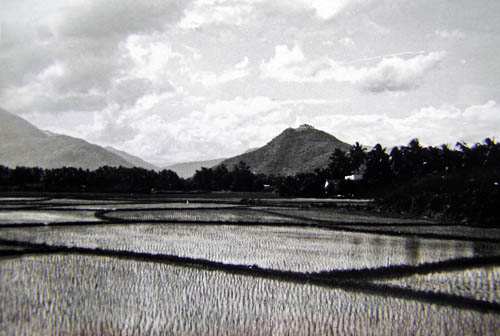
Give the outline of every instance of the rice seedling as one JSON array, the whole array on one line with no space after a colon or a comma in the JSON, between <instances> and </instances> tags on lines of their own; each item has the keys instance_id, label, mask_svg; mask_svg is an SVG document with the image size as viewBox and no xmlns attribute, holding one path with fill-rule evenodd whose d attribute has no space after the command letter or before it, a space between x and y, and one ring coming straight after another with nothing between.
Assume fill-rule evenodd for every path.
<instances>
[{"instance_id":1,"label":"rice seedling","mask_svg":"<svg viewBox=\"0 0 500 336\"><path fill-rule=\"evenodd\" d=\"M130 202L131 201L116 199L84 199L62 198L55 198L53 199L46 199L40 202L40 203L45 204L50 204L48 205L55 204L60 205L67 204L65 205L86 204L118 204L126 202Z\"/></svg>"},{"instance_id":2,"label":"rice seedling","mask_svg":"<svg viewBox=\"0 0 500 336\"><path fill-rule=\"evenodd\" d=\"M66 205L62 206L56 205L57 209L82 209L105 210L128 209L135 209L133 210L141 209L145 210L156 209L195 209L200 208L204 209L211 208L228 208L240 206L235 204L211 203L175 202L170 203L139 203L97 204L75 205Z\"/></svg>"},{"instance_id":3,"label":"rice seedling","mask_svg":"<svg viewBox=\"0 0 500 336\"><path fill-rule=\"evenodd\" d=\"M331 209L307 209L268 207L242 207L236 204L215 202L146 201L82 200L60 199L45 201L39 210L0 210L0 256L0 302L0 334L99 334L118 335L204 334L208 335L315 334L466 334L495 335L500 329L500 320L495 310L467 307L463 298L500 305L499 266L444 271L381 280L355 279L351 291L299 282L287 282L199 268L205 263L182 267L160 261L159 255L176 256L234 265L245 265L250 270L260 268L307 273L335 270L359 270L361 274L369 274L367 269L432 263L459 259L499 255L498 244L480 241L485 238L498 237L498 231L481 232L477 229L434 225L430 223L337 212ZM424 301L416 295L392 297L377 290L365 291L369 288L387 288L460 296L462 305L436 300ZM62 254L13 256L20 253L39 253L36 247L24 249L23 243L44 244L54 247L86 247L92 255ZM451 236L446 239L419 238L405 235L398 237L397 232L405 234L426 233ZM68 222L73 226L12 227L17 224L57 223ZM317 222L334 224L338 231L304 225ZM112 222L99 222L94 213L103 209ZM98 256L94 249L113 251L121 258ZM140 259L122 260L127 252L148 254ZM359 229L389 231L391 235L348 231ZM31 205L20 201L19 206ZM465 239L451 239L459 235Z\"/></svg>"},{"instance_id":4,"label":"rice seedling","mask_svg":"<svg viewBox=\"0 0 500 336\"><path fill-rule=\"evenodd\" d=\"M327 221L334 223L354 223L377 224L417 224L421 225L426 224L431 224L434 222L427 220L403 219L384 216L365 215L342 212L335 209L327 208L306 209L290 208L260 208L263 210L267 210L272 213L313 220Z\"/></svg>"},{"instance_id":5,"label":"rice seedling","mask_svg":"<svg viewBox=\"0 0 500 336\"><path fill-rule=\"evenodd\" d=\"M31 210L33 207L33 205L29 204L29 205L22 203L0 203L0 208L1 210L20 209L30 208Z\"/></svg>"},{"instance_id":6,"label":"rice seedling","mask_svg":"<svg viewBox=\"0 0 500 336\"><path fill-rule=\"evenodd\" d=\"M478 300L497 303L500 304L500 266L485 267L468 269L457 271L452 271L438 272L426 274L417 274L407 277L385 280L378 280L373 282L388 285L422 291L434 292L458 295Z\"/></svg>"},{"instance_id":7,"label":"rice seedling","mask_svg":"<svg viewBox=\"0 0 500 336\"><path fill-rule=\"evenodd\" d=\"M361 229L382 233L386 232L393 233L416 234L429 234L453 237L460 237L479 240L484 239L496 239L500 240L500 229L488 228L488 229L476 227L452 225L382 225L384 226L376 225L363 225ZM342 228L351 229L360 229L360 226L352 225L342 225Z\"/></svg>"},{"instance_id":8,"label":"rice seedling","mask_svg":"<svg viewBox=\"0 0 500 336\"><path fill-rule=\"evenodd\" d=\"M0 259L0 334L58 335L64 334L135 335L233 335L237 334L254 335L286 334L301 335L322 335L345 334L371 335L405 334L496 335L500 327L500 320L496 314L363 293L280 281L162 264L94 256L70 255L51 255Z\"/></svg>"},{"instance_id":9,"label":"rice seedling","mask_svg":"<svg viewBox=\"0 0 500 336\"><path fill-rule=\"evenodd\" d=\"M33 202L45 200L45 198L29 197L0 197L0 202Z\"/></svg>"},{"instance_id":10,"label":"rice seedling","mask_svg":"<svg viewBox=\"0 0 500 336\"><path fill-rule=\"evenodd\" d=\"M18 224L41 223L45 223L76 222L84 221L89 222L97 222L102 221L96 217L93 211L68 211L46 210L0 210L0 227L4 224Z\"/></svg>"},{"instance_id":11,"label":"rice seedling","mask_svg":"<svg viewBox=\"0 0 500 336\"><path fill-rule=\"evenodd\" d=\"M480 249L478 242L472 242L448 240L422 239L410 237L384 236L363 233L341 232L309 227L292 227L224 225L196 225L180 224L142 224L57 227L40 227L28 229L6 228L0 230L0 238L6 239L48 244L54 246L64 246L108 249L112 250L171 255L215 261L230 264L257 265L264 268L305 272L314 272L326 270L340 270L374 268L396 265L416 265L459 258L499 254L496 245L484 244L487 248Z\"/></svg>"},{"instance_id":12,"label":"rice seedling","mask_svg":"<svg viewBox=\"0 0 500 336\"><path fill-rule=\"evenodd\" d=\"M229 208L227 209L174 209L152 210L145 211L137 210L128 210L110 211L105 214L107 218L134 221L156 221L189 222L200 222L243 223L293 223L298 221L285 217L279 215L264 213L249 209L237 208Z\"/></svg>"}]
</instances>

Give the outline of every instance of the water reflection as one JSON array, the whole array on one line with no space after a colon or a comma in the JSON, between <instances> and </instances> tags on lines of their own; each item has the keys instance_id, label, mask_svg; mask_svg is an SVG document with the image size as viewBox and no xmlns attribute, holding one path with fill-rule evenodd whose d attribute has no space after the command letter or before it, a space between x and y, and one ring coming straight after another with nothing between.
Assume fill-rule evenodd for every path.
<instances>
[{"instance_id":1,"label":"water reflection","mask_svg":"<svg viewBox=\"0 0 500 336\"><path fill-rule=\"evenodd\" d=\"M155 254L162 254L203 259L232 264L257 265L264 268L305 272L374 268L396 265L416 265L460 258L498 254L498 247L492 248L475 242L429 239L406 236L402 237L352 232L341 232L315 228L221 225L204 225L194 226L190 224L132 224L128 225L113 225L58 227L45 227L25 229L12 228L0 230L0 238L49 244L55 246L74 246L90 248L97 248Z\"/></svg>"},{"instance_id":2,"label":"water reflection","mask_svg":"<svg viewBox=\"0 0 500 336\"><path fill-rule=\"evenodd\" d=\"M413 237L408 237L405 241L404 246L404 250L406 254L407 261L406 262L407 264L414 265L418 264L418 263L420 259L420 244L419 240Z\"/></svg>"}]
</instances>

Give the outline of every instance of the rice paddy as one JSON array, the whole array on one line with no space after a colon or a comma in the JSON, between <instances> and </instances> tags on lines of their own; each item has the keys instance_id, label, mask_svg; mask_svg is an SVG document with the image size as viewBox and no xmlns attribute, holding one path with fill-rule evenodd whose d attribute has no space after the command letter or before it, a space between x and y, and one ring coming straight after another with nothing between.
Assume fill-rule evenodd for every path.
<instances>
[{"instance_id":1,"label":"rice paddy","mask_svg":"<svg viewBox=\"0 0 500 336\"><path fill-rule=\"evenodd\" d=\"M4 334L16 333L35 335L57 334L144 335L176 334L221 335L256 335L287 334L302 335L357 334L365 335L412 334L494 335L500 327L500 322L497 314L449 308L433 304L331 288L237 275L199 269L112 258L75 255L52 255L48 256L33 256L4 260L0 266L0 308L3 322L0 331Z\"/></svg>"},{"instance_id":2,"label":"rice paddy","mask_svg":"<svg viewBox=\"0 0 500 336\"><path fill-rule=\"evenodd\" d=\"M66 222L88 221L97 222L102 221L95 216L94 212L90 211L80 211L76 212L68 211L46 210L18 210L14 211L4 210L0 210L0 226L6 224L19 224L40 223L44 224Z\"/></svg>"},{"instance_id":3,"label":"rice paddy","mask_svg":"<svg viewBox=\"0 0 500 336\"><path fill-rule=\"evenodd\" d=\"M0 274L0 334L58 335L71 334L132 335L192 334L215 335L267 335L271 334L316 335L352 334L367 335L410 334L496 335L500 329L500 252L498 230L467 228L442 224L339 211L329 208L298 208L304 204L295 200L297 207L274 200L275 206L262 207L245 206L238 202L179 200L88 200L29 198L20 199L0 198ZM13 204L22 208L6 208Z\"/></svg>"},{"instance_id":4,"label":"rice paddy","mask_svg":"<svg viewBox=\"0 0 500 336\"><path fill-rule=\"evenodd\" d=\"M49 227L33 228L29 230L13 228L0 230L0 238L54 246L80 247L165 255L174 255L230 264L256 265L262 268L304 272L312 272L387 267L397 265L416 265L453 259L489 255L478 250L475 244L471 242L437 240L375 235L355 232L341 232L309 227L281 227L267 226L167 224L132 224L128 225Z\"/></svg>"}]
</instances>

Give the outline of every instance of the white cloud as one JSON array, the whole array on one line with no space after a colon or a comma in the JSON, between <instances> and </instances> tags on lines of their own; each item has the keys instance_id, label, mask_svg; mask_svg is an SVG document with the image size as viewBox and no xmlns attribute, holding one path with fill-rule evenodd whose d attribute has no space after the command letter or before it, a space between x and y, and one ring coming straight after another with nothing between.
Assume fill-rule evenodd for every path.
<instances>
[{"instance_id":1,"label":"white cloud","mask_svg":"<svg viewBox=\"0 0 500 336\"><path fill-rule=\"evenodd\" d=\"M338 0L334 1L330 0L313 0L309 3L311 3L316 12L318 16L324 19L330 19L334 17L343 11L351 7L361 6L365 6L372 2L372 0Z\"/></svg>"},{"instance_id":2,"label":"white cloud","mask_svg":"<svg viewBox=\"0 0 500 336\"><path fill-rule=\"evenodd\" d=\"M234 70L229 70L222 73L218 74L211 72L200 72L191 74L191 80L195 83L200 83L205 86L211 86L223 84L237 79L243 78L249 75L250 71L249 69L241 69L243 70L236 69L232 69Z\"/></svg>"},{"instance_id":3,"label":"white cloud","mask_svg":"<svg viewBox=\"0 0 500 336\"><path fill-rule=\"evenodd\" d=\"M405 59L397 57L385 58L380 61L374 68L366 68L358 70L360 75L358 82L363 89L373 92L392 91L404 91L413 89L419 86L420 82L427 73L438 65L444 59L446 52L432 52L426 55L418 55L409 59Z\"/></svg>"},{"instance_id":4,"label":"white cloud","mask_svg":"<svg viewBox=\"0 0 500 336\"><path fill-rule=\"evenodd\" d=\"M245 57L242 61L236 64L235 67L237 69L243 69L247 68L249 64L249 60L248 57Z\"/></svg>"},{"instance_id":5,"label":"white cloud","mask_svg":"<svg viewBox=\"0 0 500 336\"><path fill-rule=\"evenodd\" d=\"M223 156L227 157L239 154L250 148L262 146L289 126L307 123L327 132L349 143L359 142L369 145L380 143L385 146L404 145L417 136L424 145L439 145L445 142L454 145L458 140L473 143L481 141L486 137L500 137L500 105L492 100L480 105L472 105L464 108L448 105L422 107L402 116L365 114L302 113L297 109L297 105L333 105L345 102L334 100L310 99L275 100L265 96L257 96L250 98L237 97L231 100L216 100L201 109L185 113L175 120L168 120L168 113L164 114L169 105L161 103L160 98L153 100L144 99L132 107L122 108L116 105L108 106L105 110L93 112L93 118L90 124L79 123L69 132L64 133L84 138L103 144L111 144L116 147L161 165L170 162L188 161L213 158ZM37 122L47 118L40 114L33 114L28 119ZM52 130L61 132L54 120L48 122ZM160 105L164 107L152 112L151 105ZM79 119L83 116L76 114L75 118Z\"/></svg>"},{"instance_id":6,"label":"white cloud","mask_svg":"<svg viewBox=\"0 0 500 336\"><path fill-rule=\"evenodd\" d=\"M52 0L48 2L33 0L2 0L0 55L0 102L6 110L25 116L37 126L126 150L148 159L177 161L231 155L264 143L297 120L315 125L337 125L342 134L376 138L379 125L386 139L403 140L406 133L415 136L432 132L455 135L457 129L474 129L483 124L485 137L497 122L498 105L494 102L470 107L439 106L416 110L405 118L361 115L376 110L394 114L414 109L421 101L432 105L456 97L455 106L500 99L495 90L494 44L491 33L498 30L491 18L473 42L465 39L451 50L461 55L450 58L450 67L432 73L446 55L442 52L410 52L387 54L399 50L420 50L429 46L425 37L453 39L468 36L471 26L454 17L438 26L424 18L431 5L413 4L415 20L406 20L399 15L407 10L407 5L388 1L338 0L159 0L147 1L125 0ZM366 92L409 91L424 83L421 90L403 95L367 95ZM485 83L481 91L469 89L471 81ZM432 123L456 127L452 133L440 128ZM340 110L349 111L339 117L326 115ZM461 29L433 30L437 27L456 27L458 21ZM420 36L422 29L431 32L431 36ZM326 85L302 85L302 83L322 83ZM465 67L459 63L461 59L468 60ZM366 58L351 60L346 56L359 57Z\"/></svg>"},{"instance_id":7,"label":"white cloud","mask_svg":"<svg viewBox=\"0 0 500 336\"><path fill-rule=\"evenodd\" d=\"M340 44L346 47L354 47L356 45L354 41L354 40L349 37L344 37L338 40Z\"/></svg>"},{"instance_id":8,"label":"white cloud","mask_svg":"<svg viewBox=\"0 0 500 336\"><path fill-rule=\"evenodd\" d=\"M260 68L262 77L285 82L320 82L329 81L348 82L356 85L365 90L373 92L392 91L404 91L416 88L427 73L441 62L445 56L445 52L432 52L426 55L418 55L408 59L397 57L385 57L375 66L358 68L337 62L327 57L313 60L308 60L299 46L295 44L291 50L285 45L280 45L275 48L275 55L267 62L262 63Z\"/></svg>"},{"instance_id":9,"label":"white cloud","mask_svg":"<svg viewBox=\"0 0 500 336\"><path fill-rule=\"evenodd\" d=\"M223 156L227 157L239 154L250 148L262 146L288 127L296 123L298 105L336 105L339 100L311 99L275 100L265 96L258 96L249 98L237 97L230 100L216 100L207 104L203 108L185 113L175 120L170 120L162 111L169 108L169 104L155 103L165 107L153 113L149 105L138 103L133 107L123 109L116 106L108 108L104 111L94 113L93 124L79 127L80 135L99 143L111 144L115 147L160 164L177 161L187 161L213 158Z\"/></svg>"},{"instance_id":10,"label":"white cloud","mask_svg":"<svg viewBox=\"0 0 500 336\"><path fill-rule=\"evenodd\" d=\"M461 39L465 37L465 33L457 29L453 30L435 30L435 35L444 39Z\"/></svg>"},{"instance_id":11,"label":"white cloud","mask_svg":"<svg viewBox=\"0 0 500 336\"><path fill-rule=\"evenodd\" d=\"M195 29L205 25L216 24L242 25L253 10L253 6L251 5L251 1L243 1L233 0L229 1L225 0L199 0L194 2L190 8L185 10L184 15L178 26L183 29Z\"/></svg>"},{"instance_id":12,"label":"white cloud","mask_svg":"<svg viewBox=\"0 0 500 336\"><path fill-rule=\"evenodd\" d=\"M266 97L243 98L237 97L232 100L218 100L209 104L202 110L189 113L174 122L162 125L155 121L155 125L160 125L161 131L156 132L157 136L153 141L148 121L143 122L141 133L149 136L135 138L128 142L136 148L151 148L157 151L156 155L161 156L166 160L173 161L186 161L235 155L257 145L262 145L269 140L269 135L278 132L286 125L283 120L284 114L279 104ZM158 143L163 144L163 148L159 148ZM144 157L150 156L143 152ZM176 146L169 146L173 142Z\"/></svg>"},{"instance_id":13,"label":"white cloud","mask_svg":"<svg viewBox=\"0 0 500 336\"><path fill-rule=\"evenodd\" d=\"M348 100L342 99L325 99L306 98L302 99L292 99L276 101L278 102L282 105L335 105L348 102Z\"/></svg>"},{"instance_id":14,"label":"white cloud","mask_svg":"<svg viewBox=\"0 0 500 336\"><path fill-rule=\"evenodd\" d=\"M385 146L406 145L412 138L419 138L424 145L439 145L445 143L453 145L458 141L465 141L469 143L479 142L488 137L498 137L500 133L500 105L494 101L490 101L481 105L472 105L462 109L452 105L443 105L439 107L430 106L417 109L406 115L400 117L387 115L352 115L341 114L314 116L305 119L302 121L316 125L329 125L328 131L339 138L352 143L356 141L370 145L380 143Z\"/></svg>"},{"instance_id":15,"label":"white cloud","mask_svg":"<svg viewBox=\"0 0 500 336\"><path fill-rule=\"evenodd\" d=\"M350 9L362 8L368 5L374 1L372 0L281 0L279 1L293 8L298 9L300 8L314 11L316 16L323 20L328 20L334 18Z\"/></svg>"},{"instance_id":16,"label":"white cloud","mask_svg":"<svg viewBox=\"0 0 500 336\"><path fill-rule=\"evenodd\" d=\"M111 39L114 41L119 40L131 33L144 33L162 30L167 25L177 22L189 1L147 1L125 0L109 0L105 1L97 0L88 0L86 1L79 1L71 6L64 8L61 12L64 16L58 27L58 33L65 36L75 36L89 38Z\"/></svg>"},{"instance_id":17,"label":"white cloud","mask_svg":"<svg viewBox=\"0 0 500 336\"><path fill-rule=\"evenodd\" d=\"M155 83L163 81L169 74L169 65L173 62L181 63L184 62L184 56L180 53L173 51L170 45L165 38L158 34L151 35L132 35L127 38L123 48L124 53L122 58L129 61L127 72L129 76L148 79Z\"/></svg>"},{"instance_id":18,"label":"white cloud","mask_svg":"<svg viewBox=\"0 0 500 336\"><path fill-rule=\"evenodd\" d=\"M219 74L210 71L194 72L189 74L191 81L195 83L200 83L205 86L211 86L224 84L228 82L243 78L250 74L251 70L248 66L249 62L247 56L241 61L234 65L233 68L228 69Z\"/></svg>"},{"instance_id":19,"label":"white cloud","mask_svg":"<svg viewBox=\"0 0 500 336\"><path fill-rule=\"evenodd\" d=\"M172 86L164 71L167 64L175 55L161 44L154 44L157 32L180 18L185 5L175 1L157 1L139 2L130 0L90 1L77 0L65 1L55 0L41 6L38 1L26 0L7 3L5 9L15 20L9 19L4 15L0 15L3 30L2 37L9 43L1 43L0 62L9 70L1 73L0 80L0 98L4 107L22 113L42 111L48 114L67 111L103 109L102 98L107 95L111 102L116 99L127 98L124 103L129 104L132 99L126 95L127 90L135 96L151 87L151 81L158 90L172 90ZM140 57L133 58L133 49L123 50L130 33L135 33L129 42L129 47L142 47L144 53L142 63ZM138 90L134 92L126 88L127 82ZM127 63L122 57L124 52L130 56ZM148 46L145 36L149 36L152 41ZM12 94L17 97L17 102L8 97ZM146 85L139 88L140 82ZM170 52L170 58L165 57Z\"/></svg>"},{"instance_id":20,"label":"white cloud","mask_svg":"<svg viewBox=\"0 0 500 336\"><path fill-rule=\"evenodd\" d=\"M321 82L325 80L330 80L334 79L330 71L333 66L331 60L327 59L314 60L312 61L307 60L302 50L297 43L290 50L287 45L279 45L275 47L275 55L267 62L262 62L260 68L262 77L273 79L284 82Z\"/></svg>"}]
</instances>

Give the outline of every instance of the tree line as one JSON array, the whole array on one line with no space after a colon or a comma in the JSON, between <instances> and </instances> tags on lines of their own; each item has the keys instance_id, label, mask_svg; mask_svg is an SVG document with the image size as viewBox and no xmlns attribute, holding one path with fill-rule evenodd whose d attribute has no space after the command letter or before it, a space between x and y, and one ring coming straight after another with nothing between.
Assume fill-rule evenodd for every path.
<instances>
[{"instance_id":1,"label":"tree line","mask_svg":"<svg viewBox=\"0 0 500 336\"><path fill-rule=\"evenodd\" d=\"M242 162L229 168L223 165L212 168L201 168L189 179L180 178L175 172L168 170L156 171L139 168L112 167L104 166L92 171L79 168L66 167L54 169L43 169L35 167L17 167L13 169L0 165L0 190L64 192L107 192L122 193L240 191L261 191L272 190L286 197L373 197L387 210L468 222L497 223L499 218L500 190L500 144L487 137L482 143L477 143L471 146L459 141L453 149L446 145L425 147L415 138L407 146L395 147L388 151L379 143L369 150L357 143L346 152L337 149L331 154L328 166L308 173L301 173L294 176L270 176L254 173L246 163Z\"/></svg>"},{"instance_id":2,"label":"tree line","mask_svg":"<svg viewBox=\"0 0 500 336\"><path fill-rule=\"evenodd\" d=\"M186 179L181 178L174 172L170 170L155 171L142 168L133 168L104 166L92 171L87 169L68 167L49 169L44 169L36 167L25 167L19 166L13 169L0 165L0 190L21 191L72 192L137 193L185 192L190 191L208 192L213 191L264 191L269 182L265 176L254 174L246 163L240 162L230 170L223 165L212 168L200 168L192 178Z\"/></svg>"},{"instance_id":3,"label":"tree line","mask_svg":"<svg viewBox=\"0 0 500 336\"><path fill-rule=\"evenodd\" d=\"M27 191L68 192L102 192L125 193L149 193L153 190L183 190L185 181L179 177L175 172L168 170L163 170L158 172L141 168L132 168L104 166L92 171L86 169L70 167L66 167L53 169L47 169L27 167L17 167L13 169L2 166L0 166L0 190Z\"/></svg>"},{"instance_id":4,"label":"tree line","mask_svg":"<svg viewBox=\"0 0 500 336\"><path fill-rule=\"evenodd\" d=\"M483 142L469 146L463 142L458 142L454 149L447 145L423 147L417 139L412 139L407 146L395 147L388 152L382 145L376 144L369 152L357 142L347 153L337 149L331 156L328 167L317 170L313 173L303 174L285 178L280 191L285 196L316 196L373 197L386 210L468 223L478 223L498 226L500 215L500 144L488 137ZM345 178L352 175L362 177L358 180ZM325 180L330 183L324 184Z\"/></svg>"}]
</instances>

